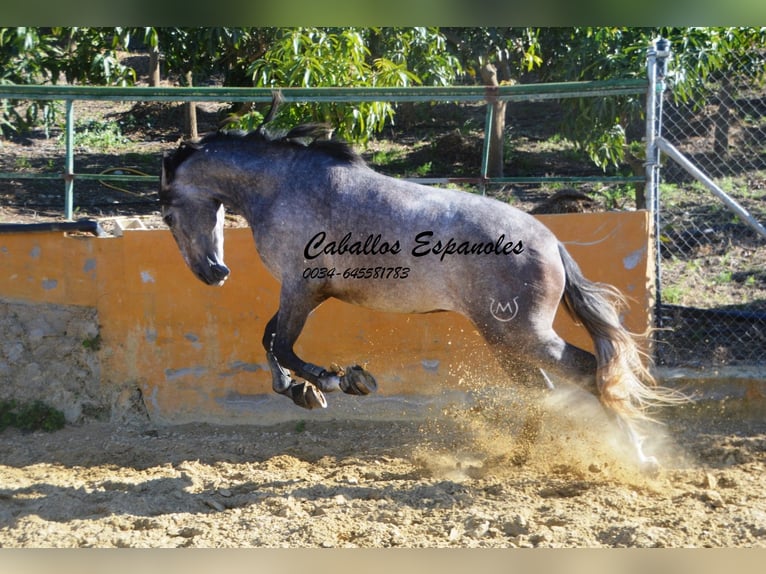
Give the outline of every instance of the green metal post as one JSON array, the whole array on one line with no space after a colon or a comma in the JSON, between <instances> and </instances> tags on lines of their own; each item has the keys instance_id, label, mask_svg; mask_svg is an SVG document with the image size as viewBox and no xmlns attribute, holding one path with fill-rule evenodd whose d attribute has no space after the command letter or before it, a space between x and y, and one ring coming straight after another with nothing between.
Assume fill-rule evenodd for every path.
<instances>
[{"instance_id":1,"label":"green metal post","mask_svg":"<svg viewBox=\"0 0 766 574\"><path fill-rule=\"evenodd\" d=\"M487 108L485 124L483 147L482 154L481 171L480 175L481 179L480 188L484 196L485 193L485 182L488 176L488 170L490 146L490 136L494 119L494 106L492 102L487 102Z\"/></svg>"},{"instance_id":2,"label":"green metal post","mask_svg":"<svg viewBox=\"0 0 766 574\"><path fill-rule=\"evenodd\" d=\"M66 125L65 129L66 151L64 180L65 184L64 210L66 220L73 220L73 198L74 176L74 99L66 99Z\"/></svg>"}]
</instances>

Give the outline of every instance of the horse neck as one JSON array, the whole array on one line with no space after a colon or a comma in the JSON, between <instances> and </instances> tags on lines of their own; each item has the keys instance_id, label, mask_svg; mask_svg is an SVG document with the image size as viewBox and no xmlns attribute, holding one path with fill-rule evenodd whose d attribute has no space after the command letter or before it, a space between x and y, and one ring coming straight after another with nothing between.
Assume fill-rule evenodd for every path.
<instances>
[{"instance_id":1,"label":"horse neck","mask_svg":"<svg viewBox=\"0 0 766 574\"><path fill-rule=\"evenodd\" d=\"M289 162L273 153L248 155L232 154L228 156L221 154L220 158L205 175L217 185L211 185L210 189L215 189L215 197L229 210L242 212L248 222L252 225L276 198L283 186L275 182L289 181Z\"/></svg>"}]
</instances>

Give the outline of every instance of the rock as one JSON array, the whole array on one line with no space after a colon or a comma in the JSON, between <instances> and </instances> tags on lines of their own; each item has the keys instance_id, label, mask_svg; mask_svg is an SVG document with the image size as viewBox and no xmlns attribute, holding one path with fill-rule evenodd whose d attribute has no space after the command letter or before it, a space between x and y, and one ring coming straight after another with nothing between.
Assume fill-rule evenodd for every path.
<instances>
[{"instance_id":1,"label":"rock","mask_svg":"<svg viewBox=\"0 0 766 574\"><path fill-rule=\"evenodd\" d=\"M150 518L143 517L135 519L132 525L132 529L139 531L145 531L159 528L160 527L159 523L155 520Z\"/></svg>"},{"instance_id":2,"label":"rock","mask_svg":"<svg viewBox=\"0 0 766 574\"><path fill-rule=\"evenodd\" d=\"M198 528L194 527L184 527L172 536L177 536L185 538L192 538L201 534L202 534L202 530Z\"/></svg>"},{"instance_id":3,"label":"rock","mask_svg":"<svg viewBox=\"0 0 766 574\"><path fill-rule=\"evenodd\" d=\"M300 501L289 495L286 499L280 499L276 498L271 500L269 505L272 513L276 516L283 517L301 517L306 514L301 505Z\"/></svg>"},{"instance_id":4,"label":"rock","mask_svg":"<svg viewBox=\"0 0 766 574\"><path fill-rule=\"evenodd\" d=\"M322 506L317 506L311 511L310 515L313 516L323 516L327 514L327 510Z\"/></svg>"},{"instance_id":5,"label":"rock","mask_svg":"<svg viewBox=\"0 0 766 574\"><path fill-rule=\"evenodd\" d=\"M521 515L516 515L514 518L504 523L502 529L505 534L511 537L529 534L529 527L527 519Z\"/></svg>"},{"instance_id":6,"label":"rock","mask_svg":"<svg viewBox=\"0 0 766 574\"><path fill-rule=\"evenodd\" d=\"M217 501L212 499L205 499L204 502L207 506L217 511L222 512L226 510L226 508L224 505Z\"/></svg>"},{"instance_id":7,"label":"rock","mask_svg":"<svg viewBox=\"0 0 766 574\"><path fill-rule=\"evenodd\" d=\"M472 517L465 521L465 534L473 538L480 538L486 535L490 527L490 521L481 517Z\"/></svg>"},{"instance_id":8,"label":"rock","mask_svg":"<svg viewBox=\"0 0 766 574\"><path fill-rule=\"evenodd\" d=\"M738 486L739 484L738 480L733 476L725 474L720 477L718 481L718 486L725 488L733 488Z\"/></svg>"},{"instance_id":9,"label":"rock","mask_svg":"<svg viewBox=\"0 0 766 574\"><path fill-rule=\"evenodd\" d=\"M551 533L546 531L543 531L538 533L534 534L529 537L529 541L536 547L551 542L552 538Z\"/></svg>"},{"instance_id":10,"label":"rock","mask_svg":"<svg viewBox=\"0 0 766 574\"><path fill-rule=\"evenodd\" d=\"M709 489L702 493L701 499L709 504L712 508L719 508L724 506L725 504L720 494L716 490Z\"/></svg>"}]
</instances>

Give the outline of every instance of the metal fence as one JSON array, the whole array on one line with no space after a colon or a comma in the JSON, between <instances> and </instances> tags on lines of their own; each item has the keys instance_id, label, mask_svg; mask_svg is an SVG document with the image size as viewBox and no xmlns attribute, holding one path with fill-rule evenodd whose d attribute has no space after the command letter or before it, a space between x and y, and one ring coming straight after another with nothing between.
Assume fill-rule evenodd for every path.
<instances>
[{"instance_id":1,"label":"metal fence","mask_svg":"<svg viewBox=\"0 0 766 574\"><path fill-rule=\"evenodd\" d=\"M370 88L284 88L280 90L285 102L349 102L372 101L409 102L486 102L485 134L480 173L474 177L460 178L460 183L473 183L482 187L487 184L520 184L532 182L569 183L585 182L630 183L643 179L631 176L561 177L554 176L489 178L487 172L489 150L488 137L494 111L493 102L499 100L509 102L555 100L574 98L603 97L642 94L646 92L646 81L641 79L620 79L604 81L589 81L488 87L483 86ZM26 174L15 172L0 173L0 180L32 179L61 179L64 183L64 217L72 220L74 205L74 187L77 180L93 180L111 182L159 182L159 176L92 173L74 171L75 149L74 141L76 102L88 100L106 101L175 102L269 102L274 95L270 88L203 87L109 87L58 85L13 85L1 84L0 99L21 100L64 101L66 105L66 117L64 130L65 162L63 173ZM450 182L454 178L418 178L424 183Z\"/></svg>"},{"instance_id":2,"label":"metal fence","mask_svg":"<svg viewBox=\"0 0 766 574\"><path fill-rule=\"evenodd\" d=\"M766 97L765 74L731 73L709 85L710 95L702 108L678 102L670 88L658 103L661 108L661 150L684 157L713 182L697 179L671 155L662 154L657 217L658 229L658 288L656 360L658 364L677 367L716 368L728 365L757 365L766 363L766 238L758 222L766 224ZM765 61L765 45L764 50L750 56ZM672 56L667 65L673 66ZM715 196L721 190L725 195Z\"/></svg>"}]
</instances>

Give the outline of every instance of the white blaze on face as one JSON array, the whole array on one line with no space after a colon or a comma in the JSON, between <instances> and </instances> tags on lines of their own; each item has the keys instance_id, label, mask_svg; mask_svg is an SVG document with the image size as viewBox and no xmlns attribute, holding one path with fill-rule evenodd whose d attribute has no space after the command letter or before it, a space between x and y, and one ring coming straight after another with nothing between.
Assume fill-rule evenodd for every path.
<instances>
[{"instance_id":1,"label":"white blaze on face","mask_svg":"<svg viewBox=\"0 0 766 574\"><path fill-rule=\"evenodd\" d=\"M213 231L213 244L215 247L215 252L216 262L224 266L224 233L225 211L223 204L221 204L216 215L216 224Z\"/></svg>"}]
</instances>

